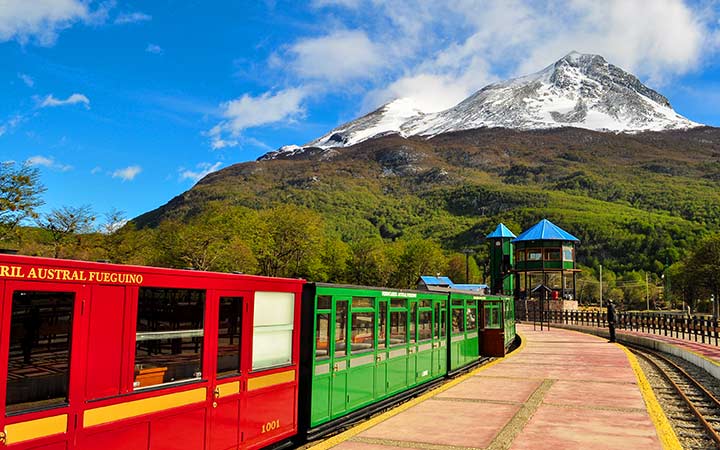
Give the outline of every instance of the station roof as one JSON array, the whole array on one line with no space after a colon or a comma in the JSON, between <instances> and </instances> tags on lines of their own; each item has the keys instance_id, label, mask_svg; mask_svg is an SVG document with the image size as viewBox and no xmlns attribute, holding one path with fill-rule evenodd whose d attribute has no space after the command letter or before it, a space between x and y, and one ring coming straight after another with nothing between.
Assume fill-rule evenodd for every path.
<instances>
[{"instance_id":1,"label":"station roof","mask_svg":"<svg viewBox=\"0 0 720 450\"><path fill-rule=\"evenodd\" d=\"M453 287L454 283L450 279L449 277L433 276L420 276L421 281L426 285L431 286L436 286Z\"/></svg>"},{"instance_id":2,"label":"station roof","mask_svg":"<svg viewBox=\"0 0 720 450\"><path fill-rule=\"evenodd\" d=\"M449 277L443 276L420 276L420 280L427 288L434 287L450 288L454 289L470 291L482 291L488 288L488 286L484 284L454 284Z\"/></svg>"},{"instance_id":3,"label":"station roof","mask_svg":"<svg viewBox=\"0 0 720 450\"><path fill-rule=\"evenodd\" d=\"M531 228L525 231L519 236L511 242L516 243L526 241L549 240L570 241L579 242L579 239L565 231L545 218Z\"/></svg>"},{"instance_id":4,"label":"station roof","mask_svg":"<svg viewBox=\"0 0 720 450\"><path fill-rule=\"evenodd\" d=\"M487 239L498 238L514 238L517 236L511 232L502 222L497 227L493 232L486 236Z\"/></svg>"}]
</instances>

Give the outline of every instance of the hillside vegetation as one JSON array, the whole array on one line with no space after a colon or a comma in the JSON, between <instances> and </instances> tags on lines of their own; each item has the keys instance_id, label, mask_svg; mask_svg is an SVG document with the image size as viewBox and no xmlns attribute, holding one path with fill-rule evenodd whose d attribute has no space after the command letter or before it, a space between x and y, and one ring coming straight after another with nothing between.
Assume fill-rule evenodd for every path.
<instances>
[{"instance_id":1,"label":"hillside vegetation","mask_svg":"<svg viewBox=\"0 0 720 450\"><path fill-rule=\"evenodd\" d=\"M444 273L459 281L481 282L487 270L487 245L484 238L501 221L517 234L546 217L580 239L577 257L583 269L578 289L581 303L596 301L600 264L603 268L606 295L629 304L645 304L646 287L657 304L663 304L661 275L672 277L674 294L693 302L710 296L707 290L688 288L699 283L685 274L693 265L688 258L703 239L720 232L720 129L701 128L661 133L616 134L570 129L520 132L503 129L483 129L444 134L431 139L384 136L343 149L311 149L295 157L237 164L204 177L197 185L160 208L138 217L122 229L102 234L52 233L42 229L25 229L18 246L23 253L133 263L297 277L320 281L412 287L419 274ZM461 252L474 252L467 260Z\"/></svg>"},{"instance_id":2,"label":"hillside vegetation","mask_svg":"<svg viewBox=\"0 0 720 450\"><path fill-rule=\"evenodd\" d=\"M581 239L578 260L591 268L601 264L617 273L638 270L661 273L666 263L676 262L701 236L720 229L720 129L704 128L685 131L624 135L573 129L522 132L503 129L477 130L445 134L429 140L385 136L345 149L309 152L297 158L241 163L209 175L196 186L159 209L136 219L138 227L157 226L164 218L187 219L201 213L213 201L260 210L282 204L294 204L319 212L346 243L376 237L392 241L411 235L434 239L447 250L484 247L484 236L502 221L517 233L546 217Z\"/></svg>"}]
</instances>

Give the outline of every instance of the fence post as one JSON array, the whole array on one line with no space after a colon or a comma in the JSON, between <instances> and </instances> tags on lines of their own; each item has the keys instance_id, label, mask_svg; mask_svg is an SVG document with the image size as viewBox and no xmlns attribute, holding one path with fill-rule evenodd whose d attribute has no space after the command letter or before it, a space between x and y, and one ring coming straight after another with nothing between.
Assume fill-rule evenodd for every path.
<instances>
[{"instance_id":1,"label":"fence post","mask_svg":"<svg viewBox=\"0 0 720 450\"><path fill-rule=\"evenodd\" d=\"M681 320L681 324L682 328L681 327L682 335L682 339L685 339L685 335L686 323L687 320L684 316Z\"/></svg>"},{"instance_id":2,"label":"fence post","mask_svg":"<svg viewBox=\"0 0 720 450\"><path fill-rule=\"evenodd\" d=\"M643 313L640 313L640 331L643 333L645 333L645 318Z\"/></svg>"}]
</instances>

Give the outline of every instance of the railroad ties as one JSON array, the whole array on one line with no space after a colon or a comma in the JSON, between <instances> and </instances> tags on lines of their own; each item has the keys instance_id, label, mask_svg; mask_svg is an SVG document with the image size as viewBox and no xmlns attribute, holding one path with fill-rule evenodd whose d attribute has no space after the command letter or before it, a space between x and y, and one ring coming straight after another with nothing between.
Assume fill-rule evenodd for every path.
<instances>
[{"instance_id":1,"label":"railroad ties","mask_svg":"<svg viewBox=\"0 0 720 450\"><path fill-rule=\"evenodd\" d=\"M641 347L631 346L631 351L648 364L644 369L648 375L652 387L659 399L683 447L702 449L720 447L720 401L707 384L718 384L717 380L707 373L685 361L676 361L661 353Z\"/></svg>"}]
</instances>

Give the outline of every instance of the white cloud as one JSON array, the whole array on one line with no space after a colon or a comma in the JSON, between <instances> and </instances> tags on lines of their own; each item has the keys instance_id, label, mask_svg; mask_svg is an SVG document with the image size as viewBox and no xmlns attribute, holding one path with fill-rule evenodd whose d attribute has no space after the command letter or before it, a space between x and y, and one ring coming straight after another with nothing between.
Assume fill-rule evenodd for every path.
<instances>
[{"instance_id":1,"label":"white cloud","mask_svg":"<svg viewBox=\"0 0 720 450\"><path fill-rule=\"evenodd\" d=\"M600 2L593 0L560 0L550 1L518 0L448 0L444 2L428 2L421 0L377 0L359 7L354 0L314 0L314 7L339 6L346 7L345 25L362 23L362 31L347 31L314 38L304 38L289 48L295 58L289 65L297 74L297 83L309 78L340 83L339 88L347 89L349 81L367 65L366 74L377 77L366 97L363 110L368 111L394 98L409 96L428 111L446 108L491 82L538 71L573 50L602 55L610 62L634 73L653 86L661 85L674 77L696 70L702 62L712 62L720 47L718 2L693 2L681 0L611 0ZM345 57L350 61L348 75L343 74ZM334 47L334 42L342 42L345 35L345 45ZM382 49L379 53L376 44L382 42Z\"/></svg>"},{"instance_id":2,"label":"white cloud","mask_svg":"<svg viewBox=\"0 0 720 450\"><path fill-rule=\"evenodd\" d=\"M339 6L347 8L354 9L360 6L362 0L313 0L312 5L317 8L325 7L330 6Z\"/></svg>"},{"instance_id":3,"label":"white cloud","mask_svg":"<svg viewBox=\"0 0 720 450\"><path fill-rule=\"evenodd\" d=\"M0 42L12 40L16 40L24 45L32 40L42 46L52 46L55 42L59 32L77 23L93 24L102 22L106 17L108 9L113 5L109 2L103 3L96 10L92 11L88 8L88 2L79 0L1 0L0 5Z\"/></svg>"},{"instance_id":4,"label":"white cloud","mask_svg":"<svg viewBox=\"0 0 720 450\"><path fill-rule=\"evenodd\" d=\"M117 16L114 21L115 24L125 24L142 22L151 20L153 16L140 12L134 12L130 13L122 13Z\"/></svg>"},{"instance_id":5,"label":"white cloud","mask_svg":"<svg viewBox=\"0 0 720 450\"><path fill-rule=\"evenodd\" d=\"M64 100L57 99L51 94L49 95L41 102L40 107L43 108L48 107L52 107L76 104L80 103L84 105L87 110L90 106L90 100L84 94L74 93Z\"/></svg>"},{"instance_id":6,"label":"white cloud","mask_svg":"<svg viewBox=\"0 0 720 450\"><path fill-rule=\"evenodd\" d=\"M34 82L33 78L26 74L22 73L18 73L17 75L20 80L22 80L25 85L29 87L33 87L34 86Z\"/></svg>"},{"instance_id":7,"label":"white cloud","mask_svg":"<svg viewBox=\"0 0 720 450\"><path fill-rule=\"evenodd\" d=\"M196 165L197 170L191 170L183 168L179 169L181 181L186 180L191 180L194 182L196 182L203 178L210 173L217 171L221 167L222 163L221 162L217 162L213 164L207 162L203 162Z\"/></svg>"},{"instance_id":8,"label":"white cloud","mask_svg":"<svg viewBox=\"0 0 720 450\"><path fill-rule=\"evenodd\" d=\"M31 157L26 160L26 163L31 166L40 166L55 170L58 170L64 172L69 171L73 169L73 167L69 165L59 163L51 157L46 157L41 155L37 155Z\"/></svg>"},{"instance_id":9,"label":"white cloud","mask_svg":"<svg viewBox=\"0 0 720 450\"><path fill-rule=\"evenodd\" d=\"M650 84L663 84L667 79L696 69L705 53L706 38L709 32L703 18L687 4L681 0L656 0L649 2L638 0L613 0L600 3L592 0L575 0L568 3L566 8L556 16L552 27L538 27L535 33L538 39L534 45L529 45L527 57L517 66L520 73L536 70L569 52L568 44L580 52L601 54L610 62L649 80Z\"/></svg>"},{"instance_id":10,"label":"white cloud","mask_svg":"<svg viewBox=\"0 0 720 450\"><path fill-rule=\"evenodd\" d=\"M162 54L164 51L160 46L155 44L149 43L146 48L145 51L152 54Z\"/></svg>"},{"instance_id":11,"label":"white cloud","mask_svg":"<svg viewBox=\"0 0 720 450\"><path fill-rule=\"evenodd\" d=\"M342 30L321 37L304 39L297 42L289 50L295 59L292 63L293 68L302 78L316 79L336 83L354 79L370 77L379 68L385 64L385 58L382 47L372 42L363 31L356 30L352 31Z\"/></svg>"},{"instance_id":12,"label":"white cloud","mask_svg":"<svg viewBox=\"0 0 720 450\"><path fill-rule=\"evenodd\" d=\"M130 181L134 179L143 169L139 166L135 165L131 166L125 168L114 171L112 175L113 178L119 178L125 181Z\"/></svg>"},{"instance_id":13,"label":"white cloud","mask_svg":"<svg viewBox=\"0 0 720 450\"><path fill-rule=\"evenodd\" d=\"M90 170L91 175L95 175L101 172L103 167L97 166Z\"/></svg>"},{"instance_id":14,"label":"white cloud","mask_svg":"<svg viewBox=\"0 0 720 450\"><path fill-rule=\"evenodd\" d=\"M234 100L221 104L222 117L226 118L204 134L211 138L211 144L214 149L237 146L239 143L237 139L244 129L277 123L283 121L292 121L305 113L302 103L306 96L306 90L296 88L292 88L274 93L266 93L256 97L246 94Z\"/></svg>"},{"instance_id":15,"label":"white cloud","mask_svg":"<svg viewBox=\"0 0 720 450\"><path fill-rule=\"evenodd\" d=\"M0 136L1 136L17 127L21 123L27 118L20 114L14 116L4 123L0 125Z\"/></svg>"}]
</instances>

